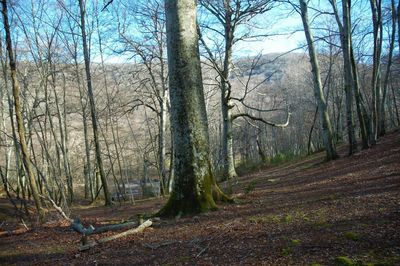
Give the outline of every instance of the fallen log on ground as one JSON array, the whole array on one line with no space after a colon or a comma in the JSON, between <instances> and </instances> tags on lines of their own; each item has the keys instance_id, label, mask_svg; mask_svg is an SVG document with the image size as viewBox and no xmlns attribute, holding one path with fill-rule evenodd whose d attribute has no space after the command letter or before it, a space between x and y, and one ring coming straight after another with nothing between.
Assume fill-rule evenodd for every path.
<instances>
[{"instance_id":1,"label":"fallen log on ground","mask_svg":"<svg viewBox=\"0 0 400 266\"><path fill-rule=\"evenodd\" d=\"M82 235L80 251L86 250L99 244L107 242L116 239L129 235L141 232L146 228L152 226L152 221L150 220L143 222L143 215L139 214L138 217L138 222L134 222L134 221L117 224L108 225L96 228L92 225L89 225L87 229L84 227L79 218L71 219L49 196L48 199L52 204L55 209L59 212L64 219L71 223L72 229ZM138 228L131 229L116 235L108 237L95 241L88 243L87 238L89 235L103 233L109 231L113 231L131 227L135 226L139 224Z\"/></svg>"},{"instance_id":2,"label":"fallen log on ground","mask_svg":"<svg viewBox=\"0 0 400 266\"><path fill-rule=\"evenodd\" d=\"M83 245L79 248L79 251L84 251L89 249L99 244L107 242L120 238L130 235L142 232L145 228L149 227L152 225L152 221L150 220L148 220L146 221L136 228L131 229L121 233L111 236L100 239L96 241L93 241L87 244Z\"/></svg>"},{"instance_id":3,"label":"fallen log on ground","mask_svg":"<svg viewBox=\"0 0 400 266\"><path fill-rule=\"evenodd\" d=\"M139 223L134 221L117 224L107 225L95 228L93 225L89 225L86 229L79 220L81 219L75 219L71 225L72 229L77 232L82 234L83 235L90 236L88 235L103 233L109 231L113 231L132 227L139 225L137 224Z\"/></svg>"}]
</instances>

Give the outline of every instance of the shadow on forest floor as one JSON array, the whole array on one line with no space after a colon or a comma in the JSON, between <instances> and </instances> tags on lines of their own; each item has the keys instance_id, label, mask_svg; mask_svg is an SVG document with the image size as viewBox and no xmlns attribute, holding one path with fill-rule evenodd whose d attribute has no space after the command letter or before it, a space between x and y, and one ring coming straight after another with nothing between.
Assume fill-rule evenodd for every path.
<instances>
[{"instance_id":1,"label":"shadow on forest floor","mask_svg":"<svg viewBox=\"0 0 400 266\"><path fill-rule=\"evenodd\" d=\"M374 264L387 265L400 265L400 133L398 129L382 138L376 146L350 157L346 155L346 146L340 149L341 158L331 162L323 162L323 153L308 157L294 163L266 168L239 178L234 186L234 192L237 199L236 204L220 205L218 211L172 220L161 220L142 233L102 244L84 252L78 252L80 237L64 223L52 223L15 235L1 234L0 239L0 264L32 265L77 264L150 265L235 265L239 264L254 265L335 265L342 257L360 265ZM124 220L134 217L140 213L153 213L163 205L166 199L155 199L133 204L112 207L76 208L73 213L87 223L100 224L106 222Z\"/></svg>"}]
</instances>

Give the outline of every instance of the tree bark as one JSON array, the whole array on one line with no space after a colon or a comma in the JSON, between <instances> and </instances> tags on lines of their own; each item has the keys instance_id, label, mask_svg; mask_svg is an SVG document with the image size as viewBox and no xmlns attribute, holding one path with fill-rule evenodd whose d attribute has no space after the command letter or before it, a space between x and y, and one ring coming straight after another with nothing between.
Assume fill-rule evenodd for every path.
<instances>
[{"instance_id":1,"label":"tree bark","mask_svg":"<svg viewBox=\"0 0 400 266\"><path fill-rule=\"evenodd\" d=\"M38 213L40 221L43 222L45 218L45 214L39 195L39 193L31 162L26 140L20 99L20 87L17 78L16 64L14 55L12 47L12 43L9 23L8 19L7 2L6 0L2 0L2 10L4 23L4 27L6 34L6 44L9 58L10 70L11 77L14 102L15 113L17 124L17 129L22 153L22 157L23 161L28 177L31 191Z\"/></svg>"},{"instance_id":2,"label":"tree bark","mask_svg":"<svg viewBox=\"0 0 400 266\"><path fill-rule=\"evenodd\" d=\"M373 33L373 46L374 44L373 53L373 62L371 87L372 99L372 116L371 127L372 127L370 139L372 144L376 143L378 136L378 130L380 115L379 113L381 92L381 86L380 82L381 76L381 61L382 39L382 24L381 7L382 3L381 0L370 0L371 10L372 15Z\"/></svg>"},{"instance_id":3,"label":"tree bark","mask_svg":"<svg viewBox=\"0 0 400 266\"><path fill-rule=\"evenodd\" d=\"M357 143L355 133L353 114L353 94L352 89L354 84L353 73L355 70L352 69L351 50L351 28L350 5L350 0L342 0L342 11L343 25L340 20L338 11L337 9L336 0L330 0L340 32L340 36L343 54L344 78L345 83L344 88L346 97L345 101L346 111L346 120L348 137L349 149L349 155L353 154L357 149Z\"/></svg>"},{"instance_id":4,"label":"tree bark","mask_svg":"<svg viewBox=\"0 0 400 266\"><path fill-rule=\"evenodd\" d=\"M326 152L326 159L329 160L336 159L338 156L334 145L332 128L327 108L327 106L324 94L321 80L320 71L316 50L314 46L314 39L310 27L308 16L308 9L307 4L305 0L300 0L301 16L306 37L308 46L309 53L313 76L314 88L314 94L317 101L318 105L319 112L322 125L322 132L323 140Z\"/></svg>"},{"instance_id":5,"label":"tree bark","mask_svg":"<svg viewBox=\"0 0 400 266\"><path fill-rule=\"evenodd\" d=\"M164 216L174 216L201 212L216 209L216 205L212 193L213 186L219 192L213 175L209 151L209 145L208 124L205 105L199 53L196 14L196 0L167 0L166 4L168 64L170 76L169 82L171 106L171 124L173 133L175 174L173 190L167 204L160 210L159 215Z\"/></svg>"}]
</instances>

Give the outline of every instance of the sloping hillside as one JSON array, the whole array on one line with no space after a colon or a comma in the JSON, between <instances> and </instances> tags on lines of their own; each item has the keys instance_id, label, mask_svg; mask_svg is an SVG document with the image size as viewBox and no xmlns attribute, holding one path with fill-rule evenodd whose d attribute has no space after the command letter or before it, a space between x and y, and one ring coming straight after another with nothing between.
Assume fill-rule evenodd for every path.
<instances>
[{"instance_id":1,"label":"sloping hillside","mask_svg":"<svg viewBox=\"0 0 400 266\"><path fill-rule=\"evenodd\" d=\"M234 188L238 200L235 204L221 205L218 211L180 219L155 221L154 227L141 233L103 244L84 252L78 251L80 237L60 222L17 234L2 233L0 239L0 264L65 264L188 265L310 265L332 265L349 260L356 264L338 264L343 265L365 265L369 263L383 265L400 265L400 130L388 134L369 150L362 151L351 157L346 156L346 147L340 148L341 158L332 162L324 163L322 153L294 162L267 168L239 179ZM135 217L139 213L153 213L163 204L162 198L135 204L112 208L101 207L75 210L74 214L80 216L84 221L96 224Z\"/></svg>"}]
</instances>

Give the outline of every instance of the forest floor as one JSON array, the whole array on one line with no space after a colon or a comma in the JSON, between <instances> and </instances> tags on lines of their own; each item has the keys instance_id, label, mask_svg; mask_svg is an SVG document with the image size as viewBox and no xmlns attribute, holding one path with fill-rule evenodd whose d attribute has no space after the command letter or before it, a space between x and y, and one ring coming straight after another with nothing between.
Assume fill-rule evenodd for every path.
<instances>
[{"instance_id":1,"label":"forest floor","mask_svg":"<svg viewBox=\"0 0 400 266\"><path fill-rule=\"evenodd\" d=\"M238 179L234 187L235 204L221 204L218 211L170 220L158 220L149 228L140 233L104 243L85 251L79 251L80 236L71 230L66 222L52 222L27 230L21 225L0 221L0 264L11 265L71 265L79 264L102 265L254 265L400 265L400 130L389 133L372 148L348 157L344 146L339 149L341 158L331 162L323 162L323 152L279 166L267 167ZM154 213L165 203L165 199L154 199L121 206L108 207L75 207L72 217L79 216L86 225L90 223L97 225L135 218L140 213ZM5 219L6 214L5 199L0 202L0 218ZM91 236L92 239L114 234L109 232L99 236ZM15 230L10 233L5 230Z\"/></svg>"}]
</instances>

